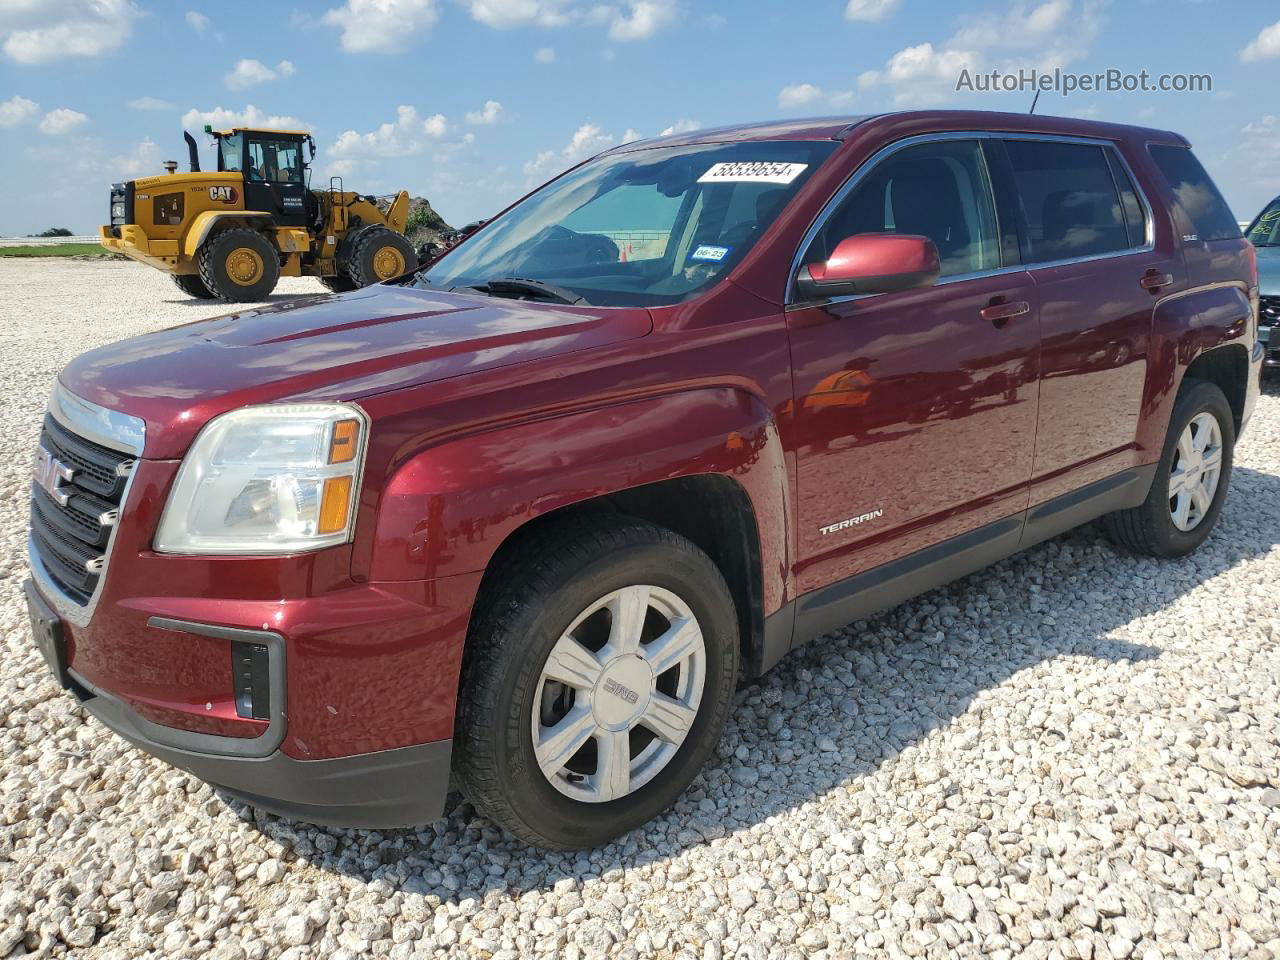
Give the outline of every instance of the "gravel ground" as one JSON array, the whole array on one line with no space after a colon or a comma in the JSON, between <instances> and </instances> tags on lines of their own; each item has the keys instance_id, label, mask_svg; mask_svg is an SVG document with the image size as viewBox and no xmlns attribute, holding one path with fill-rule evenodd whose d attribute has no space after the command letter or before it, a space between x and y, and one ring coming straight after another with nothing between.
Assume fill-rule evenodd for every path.
<instances>
[{"instance_id":1,"label":"gravel ground","mask_svg":"<svg viewBox=\"0 0 1280 960\"><path fill-rule=\"evenodd\" d=\"M1165 564L1120 553L1089 527L809 646L739 696L718 757L668 816L604 849L574 856L535 852L506 838L459 800L445 819L412 833L324 830L259 814L125 745L55 689L27 637L21 596L28 473L41 407L59 365L94 344L219 312L181 299L162 275L133 264L0 260L4 317L0 332L5 447L0 448L0 956L287 958L490 956L744 958L873 956L1280 957L1280 677L1276 602L1280 555L1280 396L1265 395L1238 456L1233 488L1218 529L1195 557ZM284 280L283 296L319 290L314 281Z\"/></svg>"}]
</instances>

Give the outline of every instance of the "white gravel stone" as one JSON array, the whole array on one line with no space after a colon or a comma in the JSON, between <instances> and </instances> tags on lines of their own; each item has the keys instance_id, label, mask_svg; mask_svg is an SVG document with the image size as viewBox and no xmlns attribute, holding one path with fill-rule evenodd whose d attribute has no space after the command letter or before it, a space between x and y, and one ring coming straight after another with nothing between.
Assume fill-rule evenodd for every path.
<instances>
[{"instance_id":1,"label":"white gravel stone","mask_svg":"<svg viewBox=\"0 0 1280 960\"><path fill-rule=\"evenodd\" d=\"M260 814L128 746L55 688L28 638L22 594L30 462L44 402L57 369L92 345L222 312L222 306L186 301L162 274L134 264L0 259L0 371L2 375L0 491L0 954L123 960L205 956L225 960L482 956L742 958L947 957L1260 957L1280 954L1280 433L1280 390L1269 386L1240 447L1221 524L1197 555L1168 564L1120 553L1092 527L1072 533L810 645L740 692L716 757L669 814L602 850L568 854L531 851L501 834L456 797L446 818L410 831L325 830ZM316 281L284 278L280 298L322 292Z\"/></svg>"}]
</instances>

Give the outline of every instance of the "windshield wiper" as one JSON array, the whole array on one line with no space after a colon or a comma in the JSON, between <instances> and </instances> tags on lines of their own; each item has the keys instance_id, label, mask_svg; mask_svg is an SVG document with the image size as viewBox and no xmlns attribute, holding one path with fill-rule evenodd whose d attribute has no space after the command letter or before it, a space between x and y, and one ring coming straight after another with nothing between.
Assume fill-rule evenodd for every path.
<instances>
[{"instance_id":1,"label":"windshield wiper","mask_svg":"<svg viewBox=\"0 0 1280 960\"><path fill-rule=\"evenodd\" d=\"M586 299L579 295L560 287L537 280L515 277L499 277L487 281L483 284L475 285L475 289L494 295L500 296L504 293L514 293L523 292L537 294L567 305L590 305Z\"/></svg>"}]
</instances>

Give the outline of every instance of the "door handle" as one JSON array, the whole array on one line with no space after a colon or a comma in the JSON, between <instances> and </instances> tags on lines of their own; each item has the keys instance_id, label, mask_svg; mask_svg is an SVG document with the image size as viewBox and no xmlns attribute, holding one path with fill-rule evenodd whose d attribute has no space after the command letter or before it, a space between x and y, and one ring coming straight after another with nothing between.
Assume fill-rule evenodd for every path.
<instances>
[{"instance_id":1,"label":"door handle","mask_svg":"<svg viewBox=\"0 0 1280 960\"><path fill-rule=\"evenodd\" d=\"M1146 272L1140 280L1140 284L1143 288L1154 292L1173 283L1173 278L1171 274L1159 272L1153 269Z\"/></svg>"},{"instance_id":2,"label":"door handle","mask_svg":"<svg viewBox=\"0 0 1280 960\"><path fill-rule=\"evenodd\" d=\"M1030 305L1025 301L991 303L980 311L982 318L991 322L998 327L1002 326L1010 319L1030 313Z\"/></svg>"}]
</instances>

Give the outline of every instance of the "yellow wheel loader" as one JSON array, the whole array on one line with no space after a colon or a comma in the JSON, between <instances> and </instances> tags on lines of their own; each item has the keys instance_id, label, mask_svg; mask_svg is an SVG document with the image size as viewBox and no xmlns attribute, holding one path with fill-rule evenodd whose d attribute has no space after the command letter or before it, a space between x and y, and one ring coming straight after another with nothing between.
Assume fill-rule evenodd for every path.
<instances>
[{"instance_id":1,"label":"yellow wheel loader","mask_svg":"<svg viewBox=\"0 0 1280 960\"><path fill-rule=\"evenodd\" d=\"M261 301L271 293L280 276L315 276L332 291L350 290L395 277L417 268L419 260L404 234L411 200L405 190L392 197L377 198L344 191L340 178L331 178L328 189L310 189L308 168L315 155L314 139L305 131L236 128L216 131L207 126L204 131L216 138L217 172L201 172L197 145L190 133L184 133L190 156L190 173L177 173L177 162L165 162L167 173L112 185L110 224L99 228L102 246L169 273L175 284L189 296L235 302Z\"/></svg>"}]
</instances>

